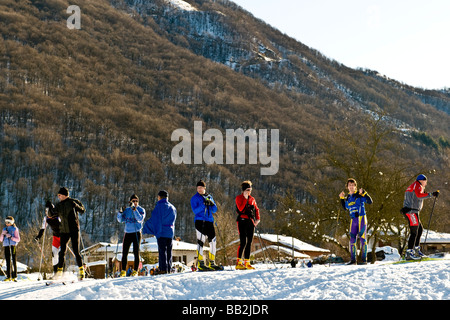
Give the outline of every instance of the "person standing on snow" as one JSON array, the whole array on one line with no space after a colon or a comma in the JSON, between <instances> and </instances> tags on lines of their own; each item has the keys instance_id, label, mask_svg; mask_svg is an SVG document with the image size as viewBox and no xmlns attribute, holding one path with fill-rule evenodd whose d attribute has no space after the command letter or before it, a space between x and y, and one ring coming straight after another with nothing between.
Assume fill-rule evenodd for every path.
<instances>
[{"instance_id":1,"label":"person standing on snow","mask_svg":"<svg viewBox=\"0 0 450 320\"><path fill-rule=\"evenodd\" d=\"M217 270L221 268L215 264L216 246L216 238L214 226L214 219L213 214L217 212L217 207L211 194L206 194L206 184L202 179L196 184L197 192L190 200L192 210L195 216L194 216L197 240L198 270L202 271ZM208 239L210 247L209 258L209 266L205 265L203 254L203 247L207 237Z\"/></svg>"},{"instance_id":2,"label":"person standing on snow","mask_svg":"<svg viewBox=\"0 0 450 320\"><path fill-rule=\"evenodd\" d=\"M19 230L15 224L14 218L12 216L8 216L5 220L6 225L2 232L0 236L0 240L3 244L5 254L5 258L7 267L6 279L3 281L17 281L17 273L16 250L16 246L20 241L20 237Z\"/></svg>"},{"instance_id":3,"label":"person standing on snow","mask_svg":"<svg viewBox=\"0 0 450 320\"><path fill-rule=\"evenodd\" d=\"M357 251L356 242L358 236L360 240L362 261L358 264L367 264L367 247L366 238L367 220L365 208L365 203L372 204L373 202L368 193L362 188L357 191L357 183L355 179L349 178L346 183L346 187L349 192L346 198L343 190L339 195L342 207L349 212L351 220L350 225L350 243L349 247L351 256L351 261L348 263L349 265L357 263L356 255Z\"/></svg>"},{"instance_id":4,"label":"person standing on snow","mask_svg":"<svg viewBox=\"0 0 450 320\"><path fill-rule=\"evenodd\" d=\"M126 276L127 257L131 244L133 244L134 262L134 269L131 274L131 276L137 276L139 268L139 258L141 235L142 226L146 213L145 209L139 206L139 199L137 195L133 194L130 198L130 207L120 210L117 215L117 221L120 223L125 223L125 232L123 240L121 271L120 276L122 277Z\"/></svg>"},{"instance_id":5,"label":"person standing on snow","mask_svg":"<svg viewBox=\"0 0 450 320\"><path fill-rule=\"evenodd\" d=\"M255 227L260 223L260 216L259 209L256 203L255 198L251 196L252 186L251 181L244 181L241 185L242 193L235 198L237 214L238 214L237 219L238 230L240 239L240 244L238 250L236 270L255 269L250 263L251 244L252 244ZM244 260L242 260L242 255L244 255Z\"/></svg>"},{"instance_id":6,"label":"person standing on snow","mask_svg":"<svg viewBox=\"0 0 450 320\"><path fill-rule=\"evenodd\" d=\"M57 215L52 215L51 211L46 207L46 215L43 220L41 228L38 234L34 239L37 241L39 241L44 233L44 231L49 225L53 233L52 244L52 262L54 274L56 274L58 268L58 264L60 247L60 228L61 224L60 219ZM45 206L53 206L50 201Z\"/></svg>"},{"instance_id":7,"label":"person standing on snow","mask_svg":"<svg viewBox=\"0 0 450 320\"><path fill-rule=\"evenodd\" d=\"M146 234L153 234L157 239L159 258L159 273L163 274L170 273L172 266L172 242L174 235L174 231L177 214L177 210L168 200L168 191L162 190L157 194L158 201L153 211L152 211L150 219L144 224L143 233Z\"/></svg>"},{"instance_id":8,"label":"person standing on snow","mask_svg":"<svg viewBox=\"0 0 450 320\"><path fill-rule=\"evenodd\" d=\"M422 224L420 220L419 213L423 206L423 200L433 197L438 197L440 191L436 191L432 193L425 193L424 190L427 184L427 177L421 173L416 179L416 181L407 188L405 192L405 196L402 210L401 211L405 216L408 221L410 230L410 236L408 242L408 248L405 255L405 260L418 260L425 256L420 250L420 239L422 234L423 228Z\"/></svg>"},{"instance_id":9,"label":"person standing on snow","mask_svg":"<svg viewBox=\"0 0 450 320\"><path fill-rule=\"evenodd\" d=\"M79 214L85 214L85 209L82 203L78 200L69 197L69 191L66 187L61 187L57 195L60 202L54 205L48 200L46 204L51 216L58 216L61 222L60 229L60 250L58 256L58 267L56 275L56 279L62 277L65 260L65 256L67 249L67 244L71 239L73 252L79 269L79 273L78 277L81 281L85 276L85 273L81 255L79 250L80 236Z\"/></svg>"}]
</instances>

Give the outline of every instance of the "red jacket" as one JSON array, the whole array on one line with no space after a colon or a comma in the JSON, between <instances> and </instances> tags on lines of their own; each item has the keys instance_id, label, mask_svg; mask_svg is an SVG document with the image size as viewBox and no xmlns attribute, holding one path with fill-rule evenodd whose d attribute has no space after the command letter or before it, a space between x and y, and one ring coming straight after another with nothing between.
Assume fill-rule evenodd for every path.
<instances>
[{"instance_id":1,"label":"red jacket","mask_svg":"<svg viewBox=\"0 0 450 320\"><path fill-rule=\"evenodd\" d=\"M417 213L422 209L423 205L423 200L432 196L431 193L425 193L423 188L419 181L415 181L414 183L409 186L406 190L405 195L404 202L403 206L411 209L413 210L409 210Z\"/></svg>"},{"instance_id":2,"label":"red jacket","mask_svg":"<svg viewBox=\"0 0 450 320\"><path fill-rule=\"evenodd\" d=\"M250 195L249 196L247 200L243 195L244 194L241 194L236 197L235 202L236 202L237 210L242 213L244 212L248 200L248 205L253 205L255 209L254 211L254 215L256 220L260 220L260 216L259 209L256 203L255 198ZM241 214L240 216L241 218L250 219L250 217L249 216L245 214Z\"/></svg>"}]
</instances>

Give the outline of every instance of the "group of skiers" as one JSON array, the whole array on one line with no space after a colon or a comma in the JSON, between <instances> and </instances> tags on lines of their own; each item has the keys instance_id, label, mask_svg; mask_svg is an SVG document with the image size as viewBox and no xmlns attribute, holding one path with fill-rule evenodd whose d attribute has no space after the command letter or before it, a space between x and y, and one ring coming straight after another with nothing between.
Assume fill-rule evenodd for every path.
<instances>
[{"instance_id":1,"label":"group of skiers","mask_svg":"<svg viewBox=\"0 0 450 320\"><path fill-rule=\"evenodd\" d=\"M125 223L120 276L126 276L127 256L132 243L135 262L132 276L138 275L139 261L139 252L142 233L154 235L157 239L159 260L159 273L169 273L172 268L172 248L177 210L168 200L169 196L168 191L162 190L156 195L158 200L150 218L144 223L146 212L139 204L139 197L134 193L130 198L128 207L122 207L117 214L117 222ZM34 239L38 242L49 225L53 233L52 250L52 258L54 278L62 277L68 241L71 240L73 254L79 268L79 279L86 277L79 246L81 237L80 233L79 214L85 213L85 208L79 200L69 197L69 190L62 186L57 195L59 202L55 205L50 201L45 202L46 215L39 233ZM206 183L202 179L196 183L196 192L190 201L194 217L197 242L197 267L201 272L222 269L216 262L216 239L214 216L218 209L212 195L206 192ZM339 195L343 208L349 213L351 220L349 229L350 237L349 249L351 259L349 264L367 264L367 245L366 241L367 221L365 205L373 202L369 194L361 187L358 191L356 179L351 178L346 181L347 196L343 190ZM250 263L251 246L255 229L260 221L260 211L252 195L252 182L247 180L241 183L242 192L235 199L238 229L240 241L237 254L236 270L255 269ZM420 251L420 239L423 229L419 216L424 200L433 197L438 197L439 191L424 193L427 182L426 175L420 174L414 183L406 189L402 212L407 220L411 231L405 256L406 261L420 259L425 255ZM16 255L16 246L20 240L20 234L13 217L9 216L4 220L6 225L1 232L0 239L3 244L7 268L5 281L16 281L17 276ZM207 265L202 249L207 239L210 247ZM359 237L360 243L361 259L357 260L357 241Z\"/></svg>"},{"instance_id":2,"label":"group of skiers","mask_svg":"<svg viewBox=\"0 0 450 320\"><path fill-rule=\"evenodd\" d=\"M342 206L350 215L351 220L349 229L350 237L349 248L351 259L350 264L367 264L367 245L366 241L367 221L365 207L365 203L372 204L372 199L368 193L363 188L357 189L357 183L355 179L349 178L346 183L346 187L348 191L347 197L343 190L339 195ZM420 221L419 213L423 206L423 200L426 199L439 196L439 191L428 193L424 192L427 182L427 177L421 173L416 179L416 181L407 188L405 192L403 207L400 211L406 217L410 231L410 236L408 242L408 246L405 255L405 260L420 260L426 256L420 251L420 239L423 231L423 227ZM358 237L360 241L361 260L357 261L357 247L356 243Z\"/></svg>"}]
</instances>

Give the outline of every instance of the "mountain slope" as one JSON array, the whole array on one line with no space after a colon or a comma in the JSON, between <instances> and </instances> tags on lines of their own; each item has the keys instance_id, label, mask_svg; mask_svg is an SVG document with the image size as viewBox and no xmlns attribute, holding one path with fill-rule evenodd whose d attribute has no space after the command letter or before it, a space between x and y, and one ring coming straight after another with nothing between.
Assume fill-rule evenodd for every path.
<instances>
[{"instance_id":1,"label":"mountain slope","mask_svg":"<svg viewBox=\"0 0 450 320\"><path fill-rule=\"evenodd\" d=\"M67 185L74 195L85 203L89 213L82 218L82 228L92 240L102 240L123 233L115 218L115 211L125 204L132 193L137 193L149 216L159 189L167 189L179 213L176 226L177 234L188 241L195 238L189 199L195 192L195 182L203 177L221 206L221 211L234 220L234 198L243 179L251 179L255 185L254 193L264 213L266 229L276 228L270 222L280 197L291 189L299 202L315 202L320 196L306 186L326 177L336 182L347 172L327 169L317 173L310 168L332 149L347 157L347 139L336 138L339 128L352 126L355 133L366 133L363 110L384 112L389 125L422 131L433 141L443 141L443 146L430 146L408 134L393 133L390 139L399 146L399 154L389 154L389 161L400 162L408 154L407 161L422 163L421 167L407 169L404 174L412 177L422 168L436 169L435 184L443 186L448 179L448 149L444 146L450 135L448 125L449 115L432 106L438 104L443 111L448 109L448 94L421 92L420 98L398 87L397 83L389 82L362 70L351 70L271 28L228 1L189 1L198 11L181 10L164 1L79 1L82 17L80 30L69 30L66 25L68 1L58 0L49 1L5 0L0 5L0 155L0 201L4 209L2 215L16 215L18 223L24 227L41 219L45 199L53 198L60 185ZM275 176L260 176L260 165L220 165L174 165L171 160L171 151L177 142L170 141L172 132L180 127L193 133L195 120L203 120L203 129L217 129L224 133L226 129L280 129L280 168ZM332 199L336 195L331 191L323 199ZM449 203L445 195L438 205ZM436 102L432 105L423 103L428 98ZM449 228L444 219L443 228Z\"/></svg>"}]
</instances>

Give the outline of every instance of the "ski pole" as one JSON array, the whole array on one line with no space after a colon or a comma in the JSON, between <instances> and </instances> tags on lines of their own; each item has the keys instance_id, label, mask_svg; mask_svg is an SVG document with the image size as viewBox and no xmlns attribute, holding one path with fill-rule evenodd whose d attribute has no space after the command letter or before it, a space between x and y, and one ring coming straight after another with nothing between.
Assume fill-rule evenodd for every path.
<instances>
[{"instance_id":1,"label":"ski pole","mask_svg":"<svg viewBox=\"0 0 450 320\"><path fill-rule=\"evenodd\" d=\"M263 243L261 237L261 233L260 235L259 228L258 230L255 225L255 228L255 229L259 238L260 243L262 251L263 251L264 257L266 260L265 250L267 250L267 248ZM276 269L277 269L276 265L269 253L268 251L269 258L270 260L273 264L275 268Z\"/></svg>"},{"instance_id":2,"label":"ski pole","mask_svg":"<svg viewBox=\"0 0 450 320\"><path fill-rule=\"evenodd\" d=\"M42 262L44 253L45 240L45 236L47 227L46 218L48 214L48 208L45 209L44 226L43 238L42 242L41 253L39 269L39 276L43 278L41 271ZM40 280L40 278L37 279Z\"/></svg>"},{"instance_id":3,"label":"ski pole","mask_svg":"<svg viewBox=\"0 0 450 320\"><path fill-rule=\"evenodd\" d=\"M427 239L428 233L430 226L431 221L435 206L436 200L437 200L437 196L436 196L433 203L432 209L431 211L429 220L426 234L425 239L423 245L424 246L425 246ZM439 190L438 191L439 193Z\"/></svg>"}]
</instances>

